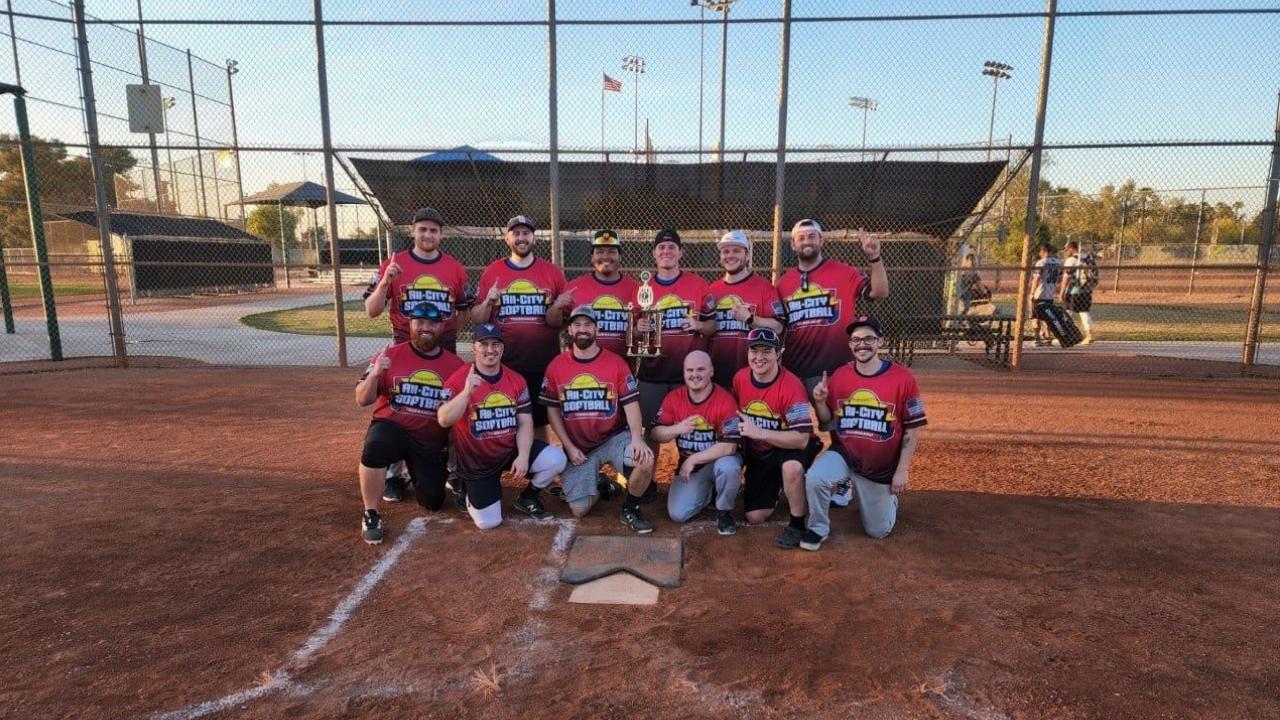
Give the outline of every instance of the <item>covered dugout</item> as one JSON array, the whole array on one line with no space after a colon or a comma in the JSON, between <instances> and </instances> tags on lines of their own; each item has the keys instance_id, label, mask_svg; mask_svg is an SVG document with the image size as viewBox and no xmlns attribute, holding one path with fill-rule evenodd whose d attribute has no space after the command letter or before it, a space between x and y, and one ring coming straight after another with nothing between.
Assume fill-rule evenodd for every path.
<instances>
[{"instance_id":1,"label":"covered dugout","mask_svg":"<svg viewBox=\"0 0 1280 720\"><path fill-rule=\"evenodd\" d=\"M270 244L231 225L213 219L114 212L109 216L113 251L129 272L129 284L134 297L142 297L201 293L224 293L248 291L275 285ZM93 211L61 213L63 219L97 230L97 217Z\"/></svg>"}]
</instances>

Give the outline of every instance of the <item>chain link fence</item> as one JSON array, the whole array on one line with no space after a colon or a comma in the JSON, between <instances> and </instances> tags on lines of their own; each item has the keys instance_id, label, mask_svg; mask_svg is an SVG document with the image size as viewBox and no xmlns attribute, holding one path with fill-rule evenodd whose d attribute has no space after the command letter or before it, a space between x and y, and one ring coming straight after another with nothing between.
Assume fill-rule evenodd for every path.
<instances>
[{"instance_id":1,"label":"chain link fence","mask_svg":"<svg viewBox=\"0 0 1280 720\"><path fill-rule=\"evenodd\" d=\"M1280 30L1280 11L1212 3L1175 7L1051 2L1053 28L1042 137L1035 132L1049 13L1044 2L976 3L964 12L931 13L916 6L858 8L835 2L654 3L622 11L560 0L551 23L543 7L439 7L423 18L409 9L322 2L324 51L318 52L316 18L302 6L255 8L231 20L133 2L89 2L84 24L98 128L94 149L85 122L85 85L72 6L52 0L6 0L0 31L11 46L0 72L24 88L42 208L43 254L31 229L17 118L0 109L0 233L14 332L0 336L0 361L45 359L53 354L52 326L63 357L113 355L111 314L120 315L126 354L168 356L228 365L325 365L362 361L390 339L388 319L365 314L361 293L384 257L408 246L411 208L431 204L447 216L444 250L464 263L474 283L485 264L507 254L500 227L511 214L531 214L540 224L538 252L573 276L589 271L589 234L601 226L621 233L625 273L652 269L651 239L660 228L676 227L685 239L683 267L710 280L722 275L713 241L730 228L749 232L753 268L768 278L795 264L787 230L803 216L824 222L827 256L866 268L856 231L862 226L883 240L891 297L863 306L887 320L898 356L914 362L1008 364L1082 372L1165 372L1175 368L1280 366L1280 287L1258 292L1280 257L1264 262L1276 123L1276 91L1244 44L1220 40ZM1021 278L1032 275L1036 242L1075 244L1096 263L1090 346L1038 345ZM162 91L164 132L130 133L124 86L146 82ZM116 293L109 293L99 223L110 219ZM991 340L1004 333L1021 354L992 356ZM96 203L91 150L102 163L103 208ZM329 210L325 189L351 196ZM39 268L48 268L52 288L41 288ZM1258 345L1247 345L1253 316ZM1022 257L1028 229L1033 253Z\"/></svg>"}]
</instances>

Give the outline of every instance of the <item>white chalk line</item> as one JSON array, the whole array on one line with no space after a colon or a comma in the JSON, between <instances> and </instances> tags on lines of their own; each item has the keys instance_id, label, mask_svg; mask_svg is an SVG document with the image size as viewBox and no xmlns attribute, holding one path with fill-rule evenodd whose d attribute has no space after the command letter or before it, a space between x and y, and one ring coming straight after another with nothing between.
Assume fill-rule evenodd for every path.
<instances>
[{"instance_id":1,"label":"white chalk line","mask_svg":"<svg viewBox=\"0 0 1280 720\"><path fill-rule=\"evenodd\" d=\"M290 687L293 683L289 671L302 669L315 653L328 644L340 631L356 608L361 604L414 540L421 536L425 530L426 519L419 517L410 521L389 552L364 576L360 582L339 604L330 615L327 623L311 635L283 667L269 675L267 681L262 684L233 693L218 699L197 704L180 710L154 715L154 720L193 720L261 697L267 694Z\"/></svg>"}]
</instances>

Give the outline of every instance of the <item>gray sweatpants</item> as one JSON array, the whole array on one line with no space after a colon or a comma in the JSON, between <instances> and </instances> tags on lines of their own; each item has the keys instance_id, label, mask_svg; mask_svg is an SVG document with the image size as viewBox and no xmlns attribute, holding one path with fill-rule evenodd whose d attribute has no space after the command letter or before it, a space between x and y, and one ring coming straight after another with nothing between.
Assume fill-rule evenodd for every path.
<instances>
[{"instance_id":1,"label":"gray sweatpants","mask_svg":"<svg viewBox=\"0 0 1280 720\"><path fill-rule=\"evenodd\" d=\"M674 522L687 522L702 511L714 497L716 509L726 511L732 510L741 484L742 459L738 454L732 454L703 465L690 475L688 482L673 476L668 492L668 514Z\"/></svg>"},{"instance_id":2,"label":"gray sweatpants","mask_svg":"<svg viewBox=\"0 0 1280 720\"><path fill-rule=\"evenodd\" d=\"M869 480L853 472L840 454L827 450L817 457L806 473L806 493L809 507L808 528L819 535L826 536L830 533L829 510L831 496L837 484L845 479L852 480L858 498L861 521L866 534L879 540L889 535L895 525L899 499L890 492L890 486Z\"/></svg>"}]
</instances>

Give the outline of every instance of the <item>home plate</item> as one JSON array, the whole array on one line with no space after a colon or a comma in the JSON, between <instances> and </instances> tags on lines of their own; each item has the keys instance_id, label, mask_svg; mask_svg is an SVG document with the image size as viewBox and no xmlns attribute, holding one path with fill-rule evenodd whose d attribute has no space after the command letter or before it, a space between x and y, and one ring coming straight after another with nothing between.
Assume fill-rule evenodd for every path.
<instances>
[{"instance_id":1,"label":"home plate","mask_svg":"<svg viewBox=\"0 0 1280 720\"><path fill-rule=\"evenodd\" d=\"M573 603L602 604L655 605L659 595L659 588L626 572L617 573L577 586L570 595L569 601Z\"/></svg>"},{"instance_id":2,"label":"home plate","mask_svg":"<svg viewBox=\"0 0 1280 720\"><path fill-rule=\"evenodd\" d=\"M658 538L630 535L626 536L577 536L561 574L561 580L570 584L583 584L623 571L659 587L676 588L681 584L682 564L682 543L680 538Z\"/></svg>"}]
</instances>

